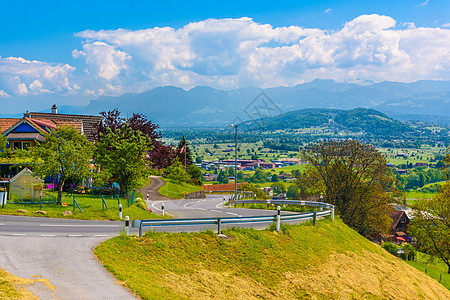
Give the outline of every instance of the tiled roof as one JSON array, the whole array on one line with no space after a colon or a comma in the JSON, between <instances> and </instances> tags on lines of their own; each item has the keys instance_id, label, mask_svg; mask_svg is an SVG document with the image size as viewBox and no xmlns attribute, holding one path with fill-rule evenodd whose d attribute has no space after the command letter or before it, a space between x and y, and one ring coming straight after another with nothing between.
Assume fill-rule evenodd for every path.
<instances>
[{"instance_id":1,"label":"tiled roof","mask_svg":"<svg viewBox=\"0 0 450 300\"><path fill-rule=\"evenodd\" d=\"M14 118L0 118L0 133L2 133L9 129L10 128L15 124L21 120L22 119Z\"/></svg>"},{"instance_id":2,"label":"tiled roof","mask_svg":"<svg viewBox=\"0 0 450 300\"><path fill-rule=\"evenodd\" d=\"M19 133L12 132L7 135L8 140L33 140L44 141L44 137L39 133L35 132L21 133Z\"/></svg>"},{"instance_id":3,"label":"tiled roof","mask_svg":"<svg viewBox=\"0 0 450 300\"><path fill-rule=\"evenodd\" d=\"M53 121L56 123L62 124L64 122L81 122L82 129L88 140L93 141L97 132L97 128L100 123L102 119L101 116L80 115L45 113L29 112L28 117L35 119L45 119Z\"/></svg>"}]
</instances>

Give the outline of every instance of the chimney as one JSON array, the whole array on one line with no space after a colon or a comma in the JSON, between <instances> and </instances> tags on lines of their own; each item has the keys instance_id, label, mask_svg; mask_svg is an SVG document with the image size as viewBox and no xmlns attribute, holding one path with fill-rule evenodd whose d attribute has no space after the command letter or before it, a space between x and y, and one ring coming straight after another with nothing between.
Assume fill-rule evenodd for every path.
<instances>
[{"instance_id":1,"label":"chimney","mask_svg":"<svg viewBox=\"0 0 450 300\"><path fill-rule=\"evenodd\" d=\"M57 107L55 103L52 107L52 114L57 114Z\"/></svg>"}]
</instances>

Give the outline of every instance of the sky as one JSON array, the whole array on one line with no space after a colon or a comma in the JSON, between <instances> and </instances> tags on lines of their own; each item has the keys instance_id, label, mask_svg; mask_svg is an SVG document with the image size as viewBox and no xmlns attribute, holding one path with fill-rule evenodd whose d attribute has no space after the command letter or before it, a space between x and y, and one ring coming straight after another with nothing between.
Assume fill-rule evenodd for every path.
<instances>
[{"instance_id":1,"label":"sky","mask_svg":"<svg viewBox=\"0 0 450 300\"><path fill-rule=\"evenodd\" d=\"M138 93L160 86L174 86L189 89L199 85L228 90L253 86L260 87L293 86L319 78L339 81L364 83L385 81L450 80L450 0L310 1L113 1L42 1L5 1L0 8L0 115L50 108L52 102L61 105L85 105L91 100L103 96L118 96L124 93Z\"/></svg>"}]
</instances>

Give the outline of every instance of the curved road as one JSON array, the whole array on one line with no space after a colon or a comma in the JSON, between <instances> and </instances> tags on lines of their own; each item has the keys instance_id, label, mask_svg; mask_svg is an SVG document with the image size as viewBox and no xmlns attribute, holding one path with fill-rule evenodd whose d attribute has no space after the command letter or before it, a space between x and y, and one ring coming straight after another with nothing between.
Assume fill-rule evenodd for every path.
<instances>
[{"instance_id":1,"label":"curved road","mask_svg":"<svg viewBox=\"0 0 450 300\"><path fill-rule=\"evenodd\" d=\"M20 277L33 279L38 278L47 278L56 289L52 291L40 283L34 284L28 289L41 299L136 299L131 293L115 282L113 276L104 269L92 253L94 247L106 239L118 235L123 228L123 222L75 220L25 217L0 215L0 268ZM204 199L193 199L171 200L165 197L156 201L148 201L149 205L156 213L160 212L162 203L164 203L166 212L177 218L222 217L232 217L256 215L274 215L276 211L259 210L224 207L224 195L212 195ZM180 226L178 227L156 227L155 230L179 232L184 231L198 231L215 226ZM152 178L149 189L155 191L164 180L157 178ZM255 227L267 227L268 223L251 225ZM131 233L137 234L137 229L132 229ZM152 199L157 199L156 194L152 194Z\"/></svg>"}]
</instances>

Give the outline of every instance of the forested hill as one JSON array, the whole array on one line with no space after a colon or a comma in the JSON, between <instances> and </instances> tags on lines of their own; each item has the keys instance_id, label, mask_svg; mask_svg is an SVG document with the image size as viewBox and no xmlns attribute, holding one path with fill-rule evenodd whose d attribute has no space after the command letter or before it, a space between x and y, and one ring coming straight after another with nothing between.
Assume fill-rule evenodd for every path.
<instances>
[{"instance_id":1,"label":"forested hill","mask_svg":"<svg viewBox=\"0 0 450 300\"><path fill-rule=\"evenodd\" d=\"M252 130L272 131L277 130L283 130L298 129L316 127L326 127L330 129L343 130L347 130L351 132L359 132L376 135L385 135L398 134L415 131L411 127L399 121L395 120L380 112L372 109L358 108L351 110L325 109L306 109L293 111L273 117L260 119L253 121L246 122L242 125L249 127Z\"/></svg>"}]
</instances>

